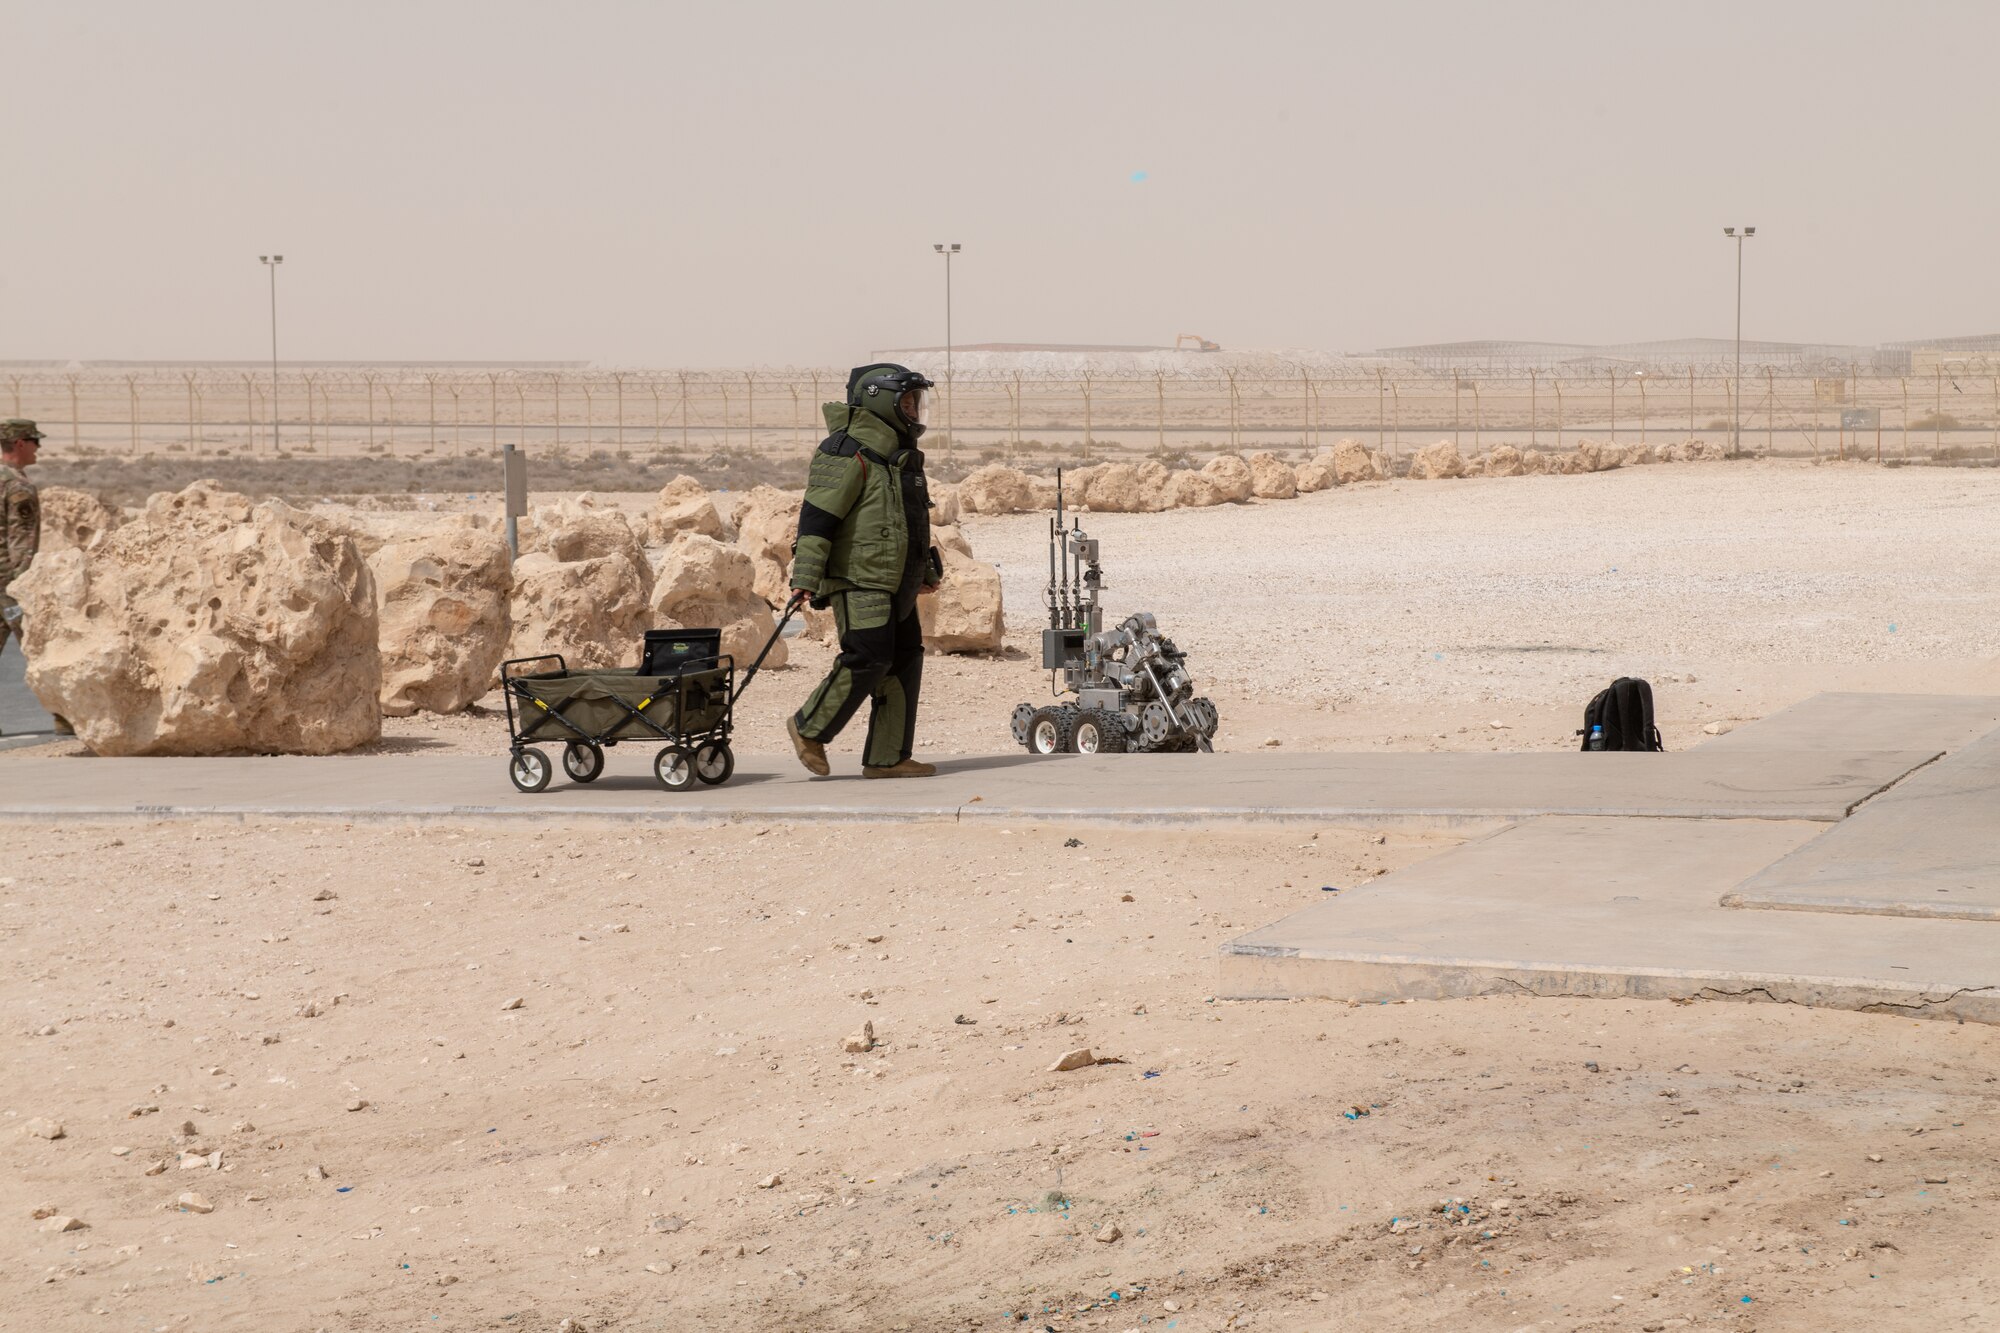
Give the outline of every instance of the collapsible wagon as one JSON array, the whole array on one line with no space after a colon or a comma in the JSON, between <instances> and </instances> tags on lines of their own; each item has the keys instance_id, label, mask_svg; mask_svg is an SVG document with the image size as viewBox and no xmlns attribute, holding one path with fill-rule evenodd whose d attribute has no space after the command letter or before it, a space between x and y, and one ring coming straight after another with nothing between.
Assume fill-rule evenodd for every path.
<instances>
[{"instance_id":1,"label":"collapsible wagon","mask_svg":"<svg viewBox=\"0 0 2000 1333\"><path fill-rule=\"evenodd\" d=\"M563 772L576 783L590 783L603 772L605 748L624 742L660 743L653 762L654 776L667 791L682 793L697 783L715 786L729 781L735 764L730 744L735 700L754 676L790 618L789 608L740 684L736 683L733 657L720 651L719 629L648 631L640 667L570 670L560 653L504 661L501 672L510 736L509 777L524 794L545 790L554 767L539 745L561 743Z\"/></svg>"}]
</instances>

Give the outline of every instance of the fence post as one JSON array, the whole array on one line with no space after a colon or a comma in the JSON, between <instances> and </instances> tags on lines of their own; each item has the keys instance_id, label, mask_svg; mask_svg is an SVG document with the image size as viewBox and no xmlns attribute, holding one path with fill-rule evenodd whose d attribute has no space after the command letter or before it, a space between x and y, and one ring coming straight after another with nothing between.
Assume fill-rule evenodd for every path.
<instances>
[{"instance_id":1,"label":"fence post","mask_svg":"<svg viewBox=\"0 0 2000 1333\"><path fill-rule=\"evenodd\" d=\"M372 454L375 447L374 389L377 378L372 372L364 376L367 387L367 417L368 421L367 438L368 451Z\"/></svg>"},{"instance_id":2,"label":"fence post","mask_svg":"<svg viewBox=\"0 0 2000 1333\"><path fill-rule=\"evenodd\" d=\"M246 391L246 421L248 428L248 452L254 456L257 414L255 409L253 380L245 373L242 377Z\"/></svg>"},{"instance_id":3,"label":"fence post","mask_svg":"<svg viewBox=\"0 0 2000 1333\"><path fill-rule=\"evenodd\" d=\"M1647 384L1647 377L1643 371L1636 376L1641 396L1640 423L1641 444L1642 448L1647 442L1647 407L1648 403Z\"/></svg>"},{"instance_id":4,"label":"fence post","mask_svg":"<svg viewBox=\"0 0 2000 1333\"><path fill-rule=\"evenodd\" d=\"M792 445L795 452L801 447L802 443L801 435L802 427L799 402L799 396L796 384L788 380L787 384L794 407L793 418L793 434Z\"/></svg>"},{"instance_id":5,"label":"fence post","mask_svg":"<svg viewBox=\"0 0 2000 1333\"><path fill-rule=\"evenodd\" d=\"M1461 402L1460 393L1460 378L1458 370L1453 370L1454 392L1453 439L1455 451L1458 447L1460 442L1460 406Z\"/></svg>"},{"instance_id":6,"label":"fence post","mask_svg":"<svg viewBox=\"0 0 2000 1333\"><path fill-rule=\"evenodd\" d=\"M1384 435L1385 427L1385 404L1383 393L1385 378L1385 371L1378 366L1376 373L1378 384L1378 452L1384 451L1385 443Z\"/></svg>"},{"instance_id":7,"label":"fence post","mask_svg":"<svg viewBox=\"0 0 2000 1333\"><path fill-rule=\"evenodd\" d=\"M1775 390L1774 369L1767 365L1765 369L1767 381L1767 442L1766 459L1774 456L1775 436Z\"/></svg>"},{"instance_id":8,"label":"fence post","mask_svg":"<svg viewBox=\"0 0 2000 1333\"><path fill-rule=\"evenodd\" d=\"M623 410L623 388L624 372L613 373L616 398L616 422L615 451L619 457L623 457L625 450L624 415Z\"/></svg>"},{"instance_id":9,"label":"fence post","mask_svg":"<svg viewBox=\"0 0 2000 1333\"><path fill-rule=\"evenodd\" d=\"M1552 385L1557 397L1557 418L1555 428L1555 441L1554 448L1556 452L1560 452L1563 446L1564 416L1564 398L1559 377L1552 377Z\"/></svg>"},{"instance_id":10,"label":"fence post","mask_svg":"<svg viewBox=\"0 0 2000 1333\"><path fill-rule=\"evenodd\" d=\"M726 381L718 380L717 385L723 400L721 416L721 441L718 448L726 452L728 441L728 433L731 401Z\"/></svg>"},{"instance_id":11,"label":"fence post","mask_svg":"<svg viewBox=\"0 0 2000 1333\"><path fill-rule=\"evenodd\" d=\"M1473 380L1469 385L1475 399L1475 455L1482 450L1481 437L1483 422L1483 404L1478 382Z\"/></svg>"},{"instance_id":12,"label":"fence post","mask_svg":"<svg viewBox=\"0 0 2000 1333\"><path fill-rule=\"evenodd\" d=\"M1090 372L1085 371L1081 380L1084 409L1084 455L1086 460L1090 459L1093 448L1092 421L1092 378Z\"/></svg>"},{"instance_id":13,"label":"fence post","mask_svg":"<svg viewBox=\"0 0 2000 1333\"><path fill-rule=\"evenodd\" d=\"M424 376L428 390L428 451L434 452L437 444L436 431L435 393L437 376L437 372L426 372Z\"/></svg>"},{"instance_id":14,"label":"fence post","mask_svg":"<svg viewBox=\"0 0 2000 1333\"><path fill-rule=\"evenodd\" d=\"M1014 442L1017 452L1021 444L1021 405L1022 389L1020 375L1017 370L1013 375L1014 387L1014 414Z\"/></svg>"},{"instance_id":15,"label":"fence post","mask_svg":"<svg viewBox=\"0 0 2000 1333\"><path fill-rule=\"evenodd\" d=\"M1156 450L1164 456L1164 378L1162 373L1156 371ZM1018 414L1018 395L1015 404L1015 412L1016 422L1015 439L1017 446L1019 442ZM1018 394L1018 371L1015 375L1016 396Z\"/></svg>"},{"instance_id":16,"label":"fence post","mask_svg":"<svg viewBox=\"0 0 2000 1333\"><path fill-rule=\"evenodd\" d=\"M1398 382L1390 382L1389 387L1392 401L1393 417L1393 433L1391 439L1392 446L1390 456L1392 463L1398 457L1400 448L1400 390Z\"/></svg>"},{"instance_id":17,"label":"fence post","mask_svg":"<svg viewBox=\"0 0 2000 1333\"><path fill-rule=\"evenodd\" d=\"M1690 440L1694 437L1696 426L1695 385L1695 371L1691 365L1688 371L1688 380L1689 396L1688 401L1689 423L1688 430Z\"/></svg>"},{"instance_id":18,"label":"fence post","mask_svg":"<svg viewBox=\"0 0 2000 1333\"><path fill-rule=\"evenodd\" d=\"M556 457L561 457L562 449L560 402L560 393L561 379L560 372L551 372L554 437L554 452Z\"/></svg>"},{"instance_id":19,"label":"fence post","mask_svg":"<svg viewBox=\"0 0 2000 1333\"><path fill-rule=\"evenodd\" d=\"M1530 417L1530 449L1536 449L1538 444L1537 425L1538 371L1530 368L1531 390Z\"/></svg>"},{"instance_id":20,"label":"fence post","mask_svg":"<svg viewBox=\"0 0 2000 1333\"><path fill-rule=\"evenodd\" d=\"M1616 390L1618 375L1615 369L1608 372L1609 386L1609 431L1607 443L1616 444Z\"/></svg>"},{"instance_id":21,"label":"fence post","mask_svg":"<svg viewBox=\"0 0 2000 1333\"><path fill-rule=\"evenodd\" d=\"M390 456L394 456L396 413L395 380L391 379L384 382L384 391L388 401L386 446Z\"/></svg>"},{"instance_id":22,"label":"fence post","mask_svg":"<svg viewBox=\"0 0 2000 1333\"><path fill-rule=\"evenodd\" d=\"M1223 374L1230 377L1230 453L1239 455L1242 450L1242 394L1236 393L1236 372L1232 370L1224 370Z\"/></svg>"},{"instance_id":23,"label":"fence post","mask_svg":"<svg viewBox=\"0 0 2000 1333\"><path fill-rule=\"evenodd\" d=\"M496 372L488 372L489 386L489 423L490 445L497 452L498 448L497 431L498 422L497 409L497 384L498 376Z\"/></svg>"},{"instance_id":24,"label":"fence post","mask_svg":"<svg viewBox=\"0 0 2000 1333\"><path fill-rule=\"evenodd\" d=\"M517 379L514 384L517 396L517 438L524 458L526 453L525 430L527 419L525 400L525 385Z\"/></svg>"},{"instance_id":25,"label":"fence post","mask_svg":"<svg viewBox=\"0 0 2000 1333\"><path fill-rule=\"evenodd\" d=\"M73 451L80 451L80 433L78 399L78 376L72 373L65 376L68 385L71 411L72 440L71 445Z\"/></svg>"},{"instance_id":26,"label":"fence post","mask_svg":"<svg viewBox=\"0 0 2000 1333\"><path fill-rule=\"evenodd\" d=\"M584 439L585 458L594 451L594 397L587 375L578 385L586 400L586 431Z\"/></svg>"},{"instance_id":27,"label":"fence post","mask_svg":"<svg viewBox=\"0 0 2000 1333\"><path fill-rule=\"evenodd\" d=\"M652 397L654 408L654 428L653 441L657 454L661 443L661 412L659 392L657 382L649 379L648 387Z\"/></svg>"},{"instance_id":28,"label":"fence post","mask_svg":"<svg viewBox=\"0 0 2000 1333\"><path fill-rule=\"evenodd\" d=\"M687 382L686 372L677 372L680 386L679 413L681 421L681 440L683 453L688 449L688 415Z\"/></svg>"},{"instance_id":29,"label":"fence post","mask_svg":"<svg viewBox=\"0 0 2000 1333\"><path fill-rule=\"evenodd\" d=\"M1941 360L1935 368L1935 388L1933 420L1934 432L1934 458L1941 452L1942 394L1943 371Z\"/></svg>"},{"instance_id":30,"label":"fence post","mask_svg":"<svg viewBox=\"0 0 2000 1333\"><path fill-rule=\"evenodd\" d=\"M306 390L306 422L308 430L308 452L316 452L315 416L314 401L316 377L307 373L302 375Z\"/></svg>"},{"instance_id":31,"label":"fence post","mask_svg":"<svg viewBox=\"0 0 2000 1333\"><path fill-rule=\"evenodd\" d=\"M194 372L185 372L182 377L186 385L187 391L188 417L187 421L189 433L188 441L190 455L196 451L195 398L194 384L195 378ZM18 400L16 410L18 410Z\"/></svg>"},{"instance_id":32,"label":"fence post","mask_svg":"<svg viewBox=\"0 0 2000 1333\"><path fill-rule=\"evenodd\" d=\"M746 450L754 451L754 375L746 371Z\"/></svg>"},{"instance_id":33,"label":"fence post","mask_svg":"<svg viewBox=\"0 0 2000 1333\"><path fill-rule=\"evenodd\" d=\"M1301 446L1309 452L1312 445L1312 392L1310 379L1305 369L1301 366L1302 394L1302 409L1304 420L1304 435Z\"/></svg>"},{"instance_id":34,"label":"fence post","mask_svg":"<svg viewBox=\"0 0 2000 1333\"><path fill-rule=\"evenodd\" d=\"M1910 456L1909 445L1909 427L1908 386L1907 377L1900 377L1899 382L1901 390L1902 408L1902 424L1901 428L1903 452L1906 459Z\"/></svg>"},{"instance_id":35,"label":"fence post","mask_svg":"<svg viewBox=\"0 0 2000 1333\"><path fill-rule=\"evenodd\" d=\"M462 457L462 440L460 400L461 389L456 380L447 381L447 387L452 396L454 436L454 459Z\"/></svg>"}]
</instances>

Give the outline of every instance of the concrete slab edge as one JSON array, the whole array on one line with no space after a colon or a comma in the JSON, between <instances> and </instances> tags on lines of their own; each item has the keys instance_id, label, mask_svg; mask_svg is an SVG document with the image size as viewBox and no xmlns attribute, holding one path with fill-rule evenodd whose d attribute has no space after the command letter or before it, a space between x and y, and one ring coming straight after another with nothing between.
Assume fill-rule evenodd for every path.
<instances>
[{"instance_id":1,"label":"concrete slab edge","mask_svg":"<svg viewBox=\"0 0 2000 1333\"><path fill-rule=\"evenodd\" d=\"M1973 921L2000 922L2000 906L1908 901L1815 894L1787 894L1771 892L1732 892L1721 897L1720 906L1731 909L1787 911Z\"/></svg>"},{"instance_id":2,"label":"concrete slab edge","mask_svg":"<svg viewBox=\"0 0 2000 1333\"><path fill-rule=\"evenodd\" d=\"M1375 1003L1415 998L1442 1000L1496 995L1663 1000L1720 1000L1795 1004L1813 1007L2000 1024L2000 986L1963 987L1931 982L1886 983L1873 979L1538 963L1529 961L1423 959L1362 954L1300 953L1294 950L1225 946L1220 957L1217 996L1229 999L1321 998Z\"/></svg>"}]
</instances>

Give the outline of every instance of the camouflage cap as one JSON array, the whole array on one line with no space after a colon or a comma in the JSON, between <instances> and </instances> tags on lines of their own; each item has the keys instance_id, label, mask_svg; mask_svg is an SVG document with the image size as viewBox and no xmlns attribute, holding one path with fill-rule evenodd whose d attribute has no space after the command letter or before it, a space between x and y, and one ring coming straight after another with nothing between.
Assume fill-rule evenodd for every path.
<instances>
[{"instance_id":1,"label":"camouflage cap","mask_svg":"<svg viewBox=\"0 0 2000 1333\"><path fill-rule=\"evenodd\" d=\"M13 443L23 441L38 441L45 438L33 420L16 418L0 421L0 443Z\"/></svg>"}]
</instances>

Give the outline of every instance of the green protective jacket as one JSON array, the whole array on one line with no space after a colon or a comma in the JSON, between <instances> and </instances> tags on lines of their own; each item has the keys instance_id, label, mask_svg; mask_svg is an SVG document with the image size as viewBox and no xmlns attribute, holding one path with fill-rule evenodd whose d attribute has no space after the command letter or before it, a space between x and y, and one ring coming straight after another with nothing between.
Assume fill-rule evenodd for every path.
<instances>
[{"instance_id":1,"label":"green protective jacket","mask_svg":"<svg viewBox=\"0 0 2000 1333\"><path fill-rule=\"evenodd\" d=\"M921 452L905 442L893 426L864 409L840 403L826 403L822 408L830 433L812 459L795 548L791 585L818 597L855 588L912 594L923 580L930 549L929 504Z\"/></svg>"}]
</instances>

